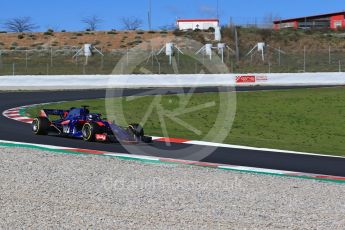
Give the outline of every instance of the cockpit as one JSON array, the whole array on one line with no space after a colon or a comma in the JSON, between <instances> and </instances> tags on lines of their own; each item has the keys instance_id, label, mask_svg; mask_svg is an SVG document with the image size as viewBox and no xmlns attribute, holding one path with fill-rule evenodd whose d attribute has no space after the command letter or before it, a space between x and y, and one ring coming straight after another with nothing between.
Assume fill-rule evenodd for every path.
<instances>
[{"instance_id":1,"label":"cockpit","mask_svg":"<svg viewBox=\"0 0 345 230\"><path fill-rule=\"evenodd\" d=\"M69 112L65 118L67 120L71 120L81 116L87 116L89 114L89 110L85 108L72 108Z\"/></svg>"}]
</instances>

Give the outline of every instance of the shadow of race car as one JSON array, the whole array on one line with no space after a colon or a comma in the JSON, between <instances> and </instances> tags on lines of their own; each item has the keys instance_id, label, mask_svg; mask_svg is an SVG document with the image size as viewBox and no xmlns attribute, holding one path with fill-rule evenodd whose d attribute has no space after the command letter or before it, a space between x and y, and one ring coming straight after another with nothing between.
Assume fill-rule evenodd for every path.
<instances>
[{"instance_id":1,"label":"shadow of race car","mask_svg":"<svg viewBox=\"0 0 345 230\"><path fill-rule=\"evenodd\" d=\"M138 124L131 124L125 128L101 118L101 114L95 113L90 113L89 106L83 106L80 108L71 108L70 110L46 109L41 110L39 116L32 121L32 130L35 135L47 135L52 133L68 137L79 138L89 142L98 141L104 142L127 143L152 143L152 137L144 135L144 129ZM48 116L59 116L59 119L51 121Z\"/></svg>"}]
</instances>

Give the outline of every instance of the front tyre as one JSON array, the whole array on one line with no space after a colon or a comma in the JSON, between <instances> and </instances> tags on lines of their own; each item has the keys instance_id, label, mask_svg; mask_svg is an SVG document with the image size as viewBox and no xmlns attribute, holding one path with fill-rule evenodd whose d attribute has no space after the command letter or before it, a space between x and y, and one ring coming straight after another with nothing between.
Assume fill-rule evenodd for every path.
<instances>
[{"instance_id":1,"label":"front tyre","mask_svg":"<svg viewBox=\"0 0 345 230\"><path fill-rule=\"evenodd\" d=\"M134 135L138 137L142 137L144 136L144 132L143 127L138 124L130 124L128 127L128 128Z\"/></svg>"},{"instance_id":2,"label":"front tyre","mask_svg":"<svg viewBox=\"0 0 345 230\"><path fill-rule=\"evenodd\" d=\"M100 127L95 123L85 123L82 128L82 136L84 141L91 142L95 141L96 134L98 134L100 130Z\"/></svg>"},{"instance_id":3,"label":"front tyre","mask_svg":"<svg viewBox=\"0 0 345 230\"><path fill-rule=\"evenodd\" d=\"M44 117L37 117L39 118L35 118L32 123L32 130L35 135L47 135L48 133L49 126L49 122L48 118Z\"/></svg>"},{"instance_id":4,"label":"front tyre","mask_svg":"<svg viewBox=\"0 0 345 230\"><path fill-rule=\"evenodd\" d=\"M141 141L145 143L152 143L152 137L144 135L144 131L143 127L138 124L131 124L128 126L128 130L130 134L131 132L136 138L136 139Z\"/></svg>"}]
</instances>

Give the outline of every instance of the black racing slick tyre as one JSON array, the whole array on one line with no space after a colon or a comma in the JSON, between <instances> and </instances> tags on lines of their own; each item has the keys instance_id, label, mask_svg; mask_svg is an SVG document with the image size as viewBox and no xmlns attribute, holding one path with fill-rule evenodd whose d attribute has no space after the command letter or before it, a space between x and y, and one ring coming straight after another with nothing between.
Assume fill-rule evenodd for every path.
<instances>
[{"instance_id":1,"label":"black racing slick tyre","mask_svg":"<svg viewBox=\"0 0 345 230\"><path fill-rule=\"evenodd\" d=\"M91 142L95 141L96 134L99 134L100 132L100 128L98 124L96 123L85 123L82 128L82 136L84 141Z\"/></svg>"},{"instance_id":2,"label":"black racing slick tyre","mask_svg":"<svg viewBox=\"0 0 345 230\"><path fill-rule=\"evenodd\" d=\"M128 128L132 133L138 137L142 137L144 136L144 132L143 127L138 124L130 124L128 127Z\"/></svg>"},{"instance_id":3,"label":"black racing slick tyre","mask_svg":"<svg viewBox=\"0 0 345 230\"><path fill-rule=\"evenodd\" d=\"M39 118L35 118L32 123L32 130L35 135L47 135L48 133L49 125L50 127L48 118L44 117L37 117Z\"/></svg>"}]
</instances>

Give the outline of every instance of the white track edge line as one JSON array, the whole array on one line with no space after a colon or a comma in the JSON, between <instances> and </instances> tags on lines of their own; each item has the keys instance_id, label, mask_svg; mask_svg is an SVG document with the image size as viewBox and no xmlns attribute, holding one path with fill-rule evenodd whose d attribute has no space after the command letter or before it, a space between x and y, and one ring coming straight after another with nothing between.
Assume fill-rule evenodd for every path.
<instances>
[{"instance_id":1,"label":"white track edge line","mask_svg":"<svg viewBox=\"0 0 345 230\"><path fill-rule=\"evenodd\" d=\"M192 144L206 146L220 147L227 148L232 148L250 150L260 151L273 152L285 153L289 154L304 155L318 156L323 157L327 157L340 158L345 159L345 156L338 156L322 154L313 153L303 152L293 151L277 149L266 148L254 147L237 145L227 144L217 143L213 142L199 141L187 141L189 142L185 142L185 144Z\"/></svg>"}]
</instances>

